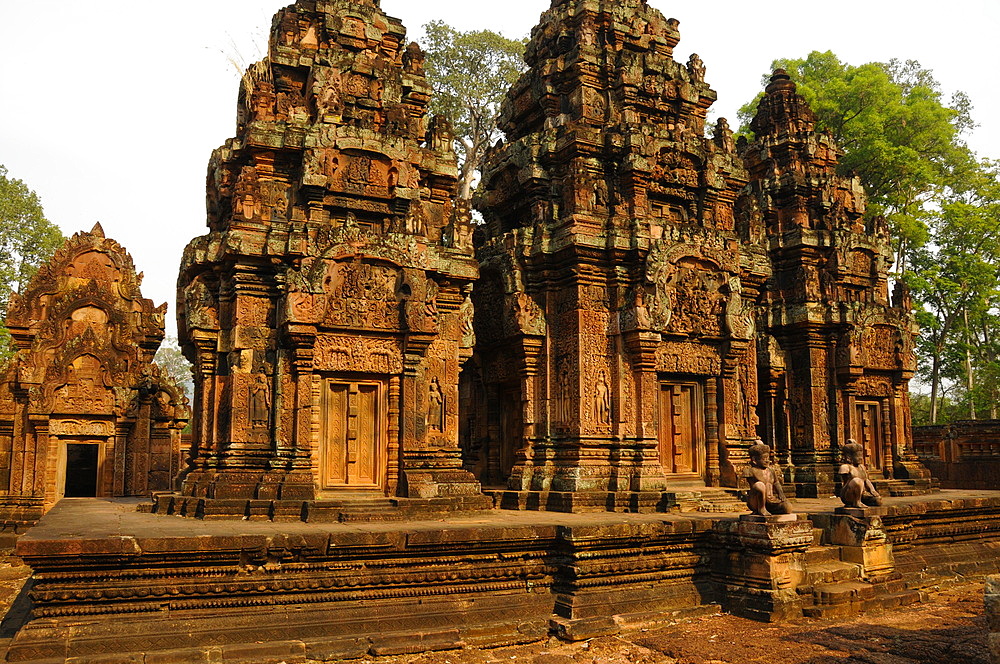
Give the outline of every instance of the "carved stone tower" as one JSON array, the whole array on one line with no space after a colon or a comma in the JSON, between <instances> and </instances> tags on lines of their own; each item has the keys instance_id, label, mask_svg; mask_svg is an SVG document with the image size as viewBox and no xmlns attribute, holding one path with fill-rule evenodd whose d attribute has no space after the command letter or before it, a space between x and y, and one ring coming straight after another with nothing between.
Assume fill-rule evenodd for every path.
<instances>
[{"instance_id":1,"label":"carved stone tower","mask_svg":"<svg viewBox=\"0 0 1000 664\"><path fill-rule=\"evenodd\" d=\"M751 125L757 139L743 152L752 183L743 205L762 214L775 275L764 308L767 335L760 340L765 438L774 445L800 496L826 496L832 494L840 447L852 438L864 445L872 475L906 482L888 482L891 492L929 488L929 474L912 453L908 383L916 367L913 351L914 324L911 305L900 284L891 304L886 277L891 258L888 234L884 219L866 217L866 202L860 181L836 175L840 151L829 136L815 131L815 117L784 70L775 73Z\"/></svg>"},{"instance_id":2,"label":"carved stone tower","mask_svg":"<svg viewBox=\"0 0 1000 664\"><path fill-rule=\"evenodd\" d=\"M148 496L151 491L169 491L181 466L181 433L188 420L187 400L177 386L151 362L163 338L166 304L156 307L140 293L141 275L137 275L129 254L97 225L90 233L76 233L38 272L23 291L12 295L6 323L16 352L0 373L0 518L5 530L30 525L64 496L89 497Z\"/></svg>"},{"instance_id":3,"label":"carved stone tower","mask_svg":"<svg viewBox=\"0 0 1000 664\"><path fill-rule=\"evenodd\" d=\"M472 346L471 285L479 273L472 252L469 211L454 205L457 171L449 124L425 117L430 93L418 45L406 45L403 25L382 13L377 0L301 0L275 15L268 58L249 69L240 88L237 136L213 154L208 175L208 235L193 240L185 254L179 282L179 331L186 355L197 365L193 462L171 509L189 514L288 519L315 518L318 501L359 495L401 497L454 507L479 507L488 504L473 476L462 469L458 445L458 373Z\"/></svg>"},{"instance_id":4,"label":"carved stone tower","mask_svg":"<svg viewBox=\"0 0 1000 664\"><path fill-rule=\"evenodd\" d=\"M487 225L478 247L482 278L475 288L478 376L469 376L471 400L479 399L484 417L470 420L466 434L467 460L489 483L507 483L506 503L554 509L650 509L671 499L663 492L736 483L734 467L756 435L755 301L769 273L764 252L746 249L735 224L732 205L747 179L725 120L705 139L705 116L717 96L705 81L705 68L696 55L685 66L671 57L679 40L678 21L666 19L642 0L568 0L554 3L535 28L525 56L529 69L508 95L499 121L508 141L491 152L484 173L484 194L479 204Z\"/></svg>"}]
</instances>

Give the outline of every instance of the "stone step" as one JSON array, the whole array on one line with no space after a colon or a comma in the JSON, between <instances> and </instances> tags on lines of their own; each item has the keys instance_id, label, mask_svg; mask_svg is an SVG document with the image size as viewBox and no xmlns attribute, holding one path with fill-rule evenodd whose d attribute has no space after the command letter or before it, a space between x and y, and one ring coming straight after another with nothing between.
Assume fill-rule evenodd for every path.
<instances>
[{"instance_id":1,"label":"stone step","mask_svg":"<svg viewBox=\"0 0 1000 664\"><path fill-rule=\"evenodd\" d=\"M805 585L821 588L829 584L835 584L861 581L861 568L858 564L835 561L828 561L815 564L811 564L807 567Z\"/></svg>"},{"instance_id":2,"label":"stone step","mask_svg":"<svg viewBox=\"0 0 1000 664\"><path fill-rule=\"evenodd\" d=\"M841 558L840 546L824 546L815 544L804 551L804 559L808 567L817 564L832 561L839 562Z\"/></svg>"},{"instance_id":3,"label":"stone step","mask_svg":"<svg viewBox=\"0 0 1000 664\"><path fill-rule=\"evenodd\" d=\"M744 513L749 511L744 501L739 498L736 491L729 491L718 489L708 489L695 492L699 503L699 512L722 513Z\"/></svg>"},{"instance_id":4,"label":"stone step","mask_svg":"<svg viewBox=\"0 0 1000 664\"><path fill-rule=\"evenodd\" d=\"M305 521L309 522L324 523L349 522L353 523L368 522L391 522L402 521L406 516L398 507L394 501L383 497L360 496L355 498L348 497L319 500L307 505Z\"/></svg>"},{"instance_id":5,"label":"stone step","mask_svg":"<svg viewBox=\"0 0 1000 664\"><path fill-rule=\"evenodd\" d=\"M876 488L883 496L899 497L918 496L939 491L939 487L936 482L930 479L878 479L873 481Z\"/></svg>"},{"instance_id":6,"label":"stone step","mask_svg":"<svg viewBox=\"0 0 1000 664\"><path fill-rule=\"evenodd\" d=\"M841 581L841 582L817 584L814 588L813 595L816 606L851 603L873 598L876 594L876 588L871 584L858 581Z\"/></svg>"},{"instance_id":7,"label":"stone step","mask_svg":"<svg viewBox=\"0 0 1000 664\"><path fill-rule=\"evenodd\" d=\"M893 609L918 603L925 599L925 595L921 591L906 588L904 582L898 578L883 583L873 584L857 581L818 584L813 588L811 605L803 607L803 615L815 618L848 618L867 612Z\"/></svg>"},{"instance_id":8,"label":"stone step","mask_svg":"<svg viewBox=\"0 0 1000 664\"><path fill-rule=\"evenodd\" d=\"M397 510L393 511L369 511L346 509L340 511L339 520L342 523L360 523L383 522L397 522L405 520L405 516L402 511Z\"/></svg>"}]
</instances>

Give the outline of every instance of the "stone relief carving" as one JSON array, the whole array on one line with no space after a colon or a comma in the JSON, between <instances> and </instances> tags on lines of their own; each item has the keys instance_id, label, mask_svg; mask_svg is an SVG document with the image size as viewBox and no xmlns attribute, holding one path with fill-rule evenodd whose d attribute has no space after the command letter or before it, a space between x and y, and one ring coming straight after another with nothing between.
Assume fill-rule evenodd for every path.
<instances>
[{"instance_id":1,"label":"stone relief carving","mask_svg":"<svg viewBox=\"0 0 1000 664\"><path fill-rule=\"evenodd\" d=\"M375 374L397 374L403 370L402 353L403 349L401 339L386 339L340 335L324 335L316 339L313 364L315 370L327 372L359 372Z\"/></svg>"},{"instance_id":2,"label":"stone relief carving","mask_svg":"<svg viewBox=\"0 0 1000 664\"><path fill-rule=\"evenodd\" d=\"M429 384L428 391L428 424L432 430L440 432L445 431L445 416L446 410L445 401L445 397L441 390L440 383L437 378L432 378Z\"/></svg>"}]
</instances>

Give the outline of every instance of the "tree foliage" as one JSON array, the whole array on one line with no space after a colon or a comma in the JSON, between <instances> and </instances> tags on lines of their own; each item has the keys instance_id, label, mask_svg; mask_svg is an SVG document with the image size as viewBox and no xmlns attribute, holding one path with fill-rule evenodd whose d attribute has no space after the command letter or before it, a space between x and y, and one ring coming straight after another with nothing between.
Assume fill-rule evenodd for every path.
<instances>
[{"instance_id":1,"label":"tree foliage","mask_svg":"<svg viewBox=\"0 0 1000 664\"><path fill-rule=\"evenodd\" d=\"M972 127L971 102L961 91L946 101L940 85L931 72L913 60L866 64L855 66L842 62L831 52L814 51L805 58L774 60L772 67L786 70L816 114L819 129L830 133L845 153L840 165L841 174L856 174L861 180L869 197L871 215L885 215L893 228L896 271L902 274L914 250L930 240L927 204L967 170L976 168L975 161L962 139L963 133ZM759 97L739 111L745 134L756 109Z\"/></svg>"},{"instance_id":2,"label":"tree foliage","mask_svg":"<svg viewBox=\"0 0 1000 664\"><path fill-rule=\"evenodd\" d=\"M10 177L6 168L0 164L0 359L10 355L10 337L5 324L10 296L13 291L22 291L44 261L48 260L65 239L60 230L46 218L39 197L20 180Z\"/></svg>"},{"instance_id":3,"label":"tree foliage","mask_svg":"<svg viewBox=\"0 0 1000 664\"><path fill-rule=\"evenodd\" d=\"M193 367L184 356L180 348L176 337L166 337L154 357L154 361L166 375L172 378L183 391L190 401L193 401Z\"/></svg>"},{"instance_id":4,"label":"tree foliage","mask_svg":"<svg viewBox=\"0 0 1000 664\"><path fill-rule=\"evenodd\" d=\"M985 161L973 170L966 170L928 214L932 242L915 251L912 267L904 276L922 307L918 312L921 334L918 344L921 373L930 386L927 422L936 424L941 413L946 391L951 391L950 402L960 405L963 416L974 419L986 413L996 418L1000 392L1000 163Z\"/></svg>"},{"instance_id":5,"label":"tree foliage","mask_svg":"<svg viewBox=\"0 0 1000 664\"><path fill-rule=\"evenodd\" d=\"M502 100L507 91L517 80L524 67L523 55L525 40L512 40L489 30L460 32L440 20L423 25L427 75L434 91L430 107L432 113L449 118L455 131L457 152L460 160L459 196L467 200L472 197L476 176L486 150L499 136L496 122Z\"/></svg>"},{"instance_id":6,"label":"tree foliage","mask_svg":"<svg viewBox=\"0 0 1000 664\"><path fill-rule=\"evenodd\" d=\"M21 291L35 274L39 266L50 257L65 239L59 229L45 217L39 197L20 180L10 177L6 168L0 164L0 316L6 317L9 296L12 291Z\"/></svg>"}]
</instances>

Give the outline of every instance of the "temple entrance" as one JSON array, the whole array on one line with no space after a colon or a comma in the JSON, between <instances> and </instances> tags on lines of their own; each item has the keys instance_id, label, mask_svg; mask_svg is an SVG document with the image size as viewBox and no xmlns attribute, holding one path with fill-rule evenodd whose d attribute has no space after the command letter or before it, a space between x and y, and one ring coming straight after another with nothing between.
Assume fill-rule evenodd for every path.
<instances>
[{"instance_id":1,"label":"temple entrance","mask_svg":"<svg viewBox=\"0 0 1000 664\"><path fill-rule=\"evenodd\" d=\"M336 380L325 380L322 400L323 416L321 439L321 489L381 489L383 485L386 453L385 446L387 435L387 409L385 405L385 383L377 381L363 381L351 382Z\"/></svg>"},{"instance_id":2,"label":"temple entrance","mask_svg":"<svg viewBox=\"0 0 1000 664\"><path fill-rule=\"evenodd\" d=\"M99 453L100 444L66 444L66 458L65 481L63 493L64 497L96 497L98 492Z\"/></svg>"},{"instance_id":3,"label":"temple entrance","mask_svg":"<svg viewBox=\"0 0 1000 664\"><path fill-rule=\"evenodd\" d=\"M881 413L881 404L875 401L871 402L860 402L856 403L856 439L863 447L865 451L865 462L871 470L881 470L883 466L883 448L884 440Z\"/></svg>"},{"instance_id":4,"label":"temple entrance","mask_svg":"<svg viewBox=\"0 0 1000 664\"><path fill-rule=\"evenodd\" d=\"M701 389L699 383L689 382L661 382L659 393L659 453L661 465L667 474L701 474L704 468L704 442L703 409L701 405Z\"/></svg>"}]
</instances>

